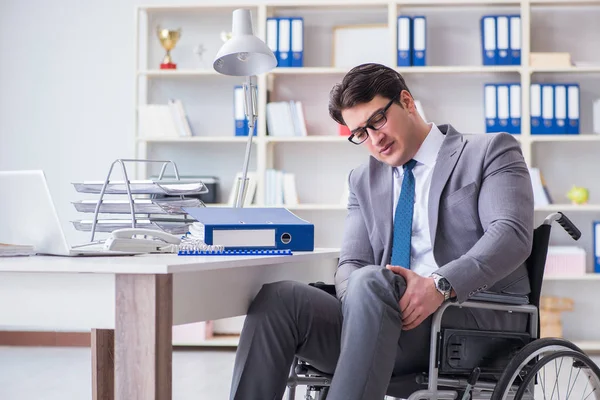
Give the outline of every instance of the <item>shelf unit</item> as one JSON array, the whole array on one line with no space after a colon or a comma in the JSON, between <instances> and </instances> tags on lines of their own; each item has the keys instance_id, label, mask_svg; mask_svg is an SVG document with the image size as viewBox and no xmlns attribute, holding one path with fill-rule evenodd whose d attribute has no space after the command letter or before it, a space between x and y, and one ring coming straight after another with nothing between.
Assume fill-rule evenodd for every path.
<instances>
[{"instance_id":1,"label":"shelf unit","mask_svg":"<svg viewBox=\"0 0 600 400\"><path fill-rule=\"evenodd\" d=\"M221 181L220 200L228 199L236 172L241 170L247 137L233 137L233 86L242 84L243 78L221 76L212 70L212 58L222 43L218 34L231 29L231 12L238 7L250 8L256 35L265 40L267 17L301 15L305 20L305 66L301 68L277 68L258 77L259 117L250 168L262 177L268 168L283 169L296 175L300 204L287 206L290 210L315 224L315 244L322 247L339 247L346 213L341 201L347 173L368 159L367 149L349 144L346 138L337 135L337 126L327 115L328 92L349 69L331 66L332 28L337 25L384 23L388 25L389 39L385 45L395 62L397 16L401 14L427 16L428 66L395 68L404 76L414 97L421 101L428 120L439 124L450 123L462 133L484 133L483 102L483 84L489 82L521 82L521 134L516 136L527 164L542 170L555 204L536 208L536 225L549 213L563 211L580 227L584 235L580 242L588 254L588 270L591 270L591 220L600 220L600 184L596 172L600 164L600 135L592 134L591 101L600 97L600 53L588 50L596 45L590 38L599 36L600 0L304 0L266 0L262 2L220 3L139 6L136 11L135 105L166 102L169 97L182 98L195 136L188 138L139 139L137 118L134 114L136 157L174 159L184 175L216 175ZM529 87L531 82L581 82L581 135L529 135ZM479 20L481 15L521 14L522 28L521 66L482 66ZM269 137L266 131L266 101L299 100L304 104L309 137ZM171 28L183 27L182 38L171 54L179 69L168 71L156 69L164 53L153 31L158 23ZM542 68L528 65L531 51L569 51L576 61L586 61L585 65L562 68ZM564 194L573 184L590 188L590 205L570 205ZM559 229L552 229L552 244L575 244ZM192 49L201 42L206 48L203 61L198 60ZM253 207L263 206L265 197L260 184ZM139 170L136 177L146 178L151 171ZM593 282L594 275L582 279ZM561 283L551 277L548 282Z\"/></svg>"},{"instance_id":2,"label":"shelf unit","mask_svg":"<svg viewBox=\"0 0 600 400\"><path fill-rule=\"evenodd\" d=\"M305 66L301 68L277 68L258 77L259 97L259 120L252 157L253 169L262 177L267 168L287 168L285 157L297 150L307 156L317 149L325 149L334 155L352 151L352 162L347 159L327 176L335 175L337 190L342 190L348 170L366 160L367 153L351 149L345 137L336 136L336 127L326 114L326 97L331 86L342 79L348 68L331 67L330 51L321 51L320 59L311 48L320 46L331 47L330 28L336 25L369 22L387 23L389 30L388 50L395 55L397 15L404 14L413 15L418 12L428 17L428 58L431 65L420 67L395 67L406 79L416 98L428 96L418 92L435 87L438 82L454 82L458 85L474 81L480 87L473 104L482 103L482 84L487 81L519 81L524 89L540 77L566 76L569 81L600 74L600 64L559 68L532 67L528 63L529 55L539 40L530 34L536 27L536 8L553 8L562 13L566 4L573 5L572 9L600 6L600 1L508 0L406 0L402 1L332 0L321 1L311 0L292 2L267 0L263 3L242 2L238 4L156 5L138 7L136 14L136 76L135 105L164 100L167 96L177 96L177 91L169 89L169 85L182 89L187 84L199 92L209 85L211 91L230 91L232 86L242 84L242 78L220 76L211 68L212 57L221 44L218 37L221 30L230 30L231 12L237 7L251 8L256 35L265 40L267 16L298 15L305 17ZM203 158L205 152L226 153L228 159L215 161L228 164L228 168L200 172L218 175L240 170L246 138L233 136L231 119L217 125L210 123L201 127L201 115L190 117L192 128L198 136L174 138L136 138L136 157L157 155L161 146L169 148L173 157L190 156L195 148ZM481 66L479 30L479 17L497 12L520 13L522 21L522 65ZM306 92L299 96L304 103L308 98L307 121L309 137L267 137L265 112L268 94L276 100L294 99L294 93L312 82L321 89L312 99ZM529 135L529 90L522 90L522 134L515 136L521 144L527 164L535 166L535 147L579 144L600 150L600 136L583 132L579 135ZM176 70L156 70L163 51L154 35L154 28L158 23L183 28L182 39L172 52L174 60L181 63ZM303 184L299 191L301 205L289 207L309 218L315 211L343 209L330 199L304 195L309 185ZM480 112L476 123L461 123L474 129L463 129L442 109L438 113L430 101L422 101L426 113L437 123L451 123L464 132L483 132L483 116ZM446 54L442 60L433 53L437 42L445 41L446 48L466 40L460 47L471 47L462 65L451 65L457 61ZM203 64L195 61L189 49L208 35L214 36ZM470 25L470 34L460 39L447 39L434 31L456 29L459 24ZM596 213L600 210L595 206L574 207L557 204L538 211L564 210ZM438 14L442 12L450 16L467 15L453 25L442 25ZM221 199L228 198L234 177L220 176L223 185ZM257 205L265 204L263 190L260 184L255 198ZM227 99L223 107L229 114L231 97L228 93L217 100ZM325 24L318 20L321 14L339 20ZM203 103L189 105L201 114ZM297 179L308 179L301 170L296 170ZM341 235L336 239L323 245L338 245ZM176 150L178 146L189 151L183 155ZM147 176L148 171L138 171L140 179ZM194 22L197 26L208 25L205 31L193 26ZM310 100L318 98L311 110ZM324 188L324 179L315 185ZM312 42L320 34L321 43ZM470 105L466 105L456 109L468 110ZM184 41L195 34L194 41ZM322 111L316 111L317 102Z\"/></svg>"}]
</instances>

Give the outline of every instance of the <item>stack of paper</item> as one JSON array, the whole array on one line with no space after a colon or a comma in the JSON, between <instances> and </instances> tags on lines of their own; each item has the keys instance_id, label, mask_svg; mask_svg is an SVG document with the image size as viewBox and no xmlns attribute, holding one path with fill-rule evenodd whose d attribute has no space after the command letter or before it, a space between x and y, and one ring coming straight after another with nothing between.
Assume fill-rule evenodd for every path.
<instances>
[{"instance_id":1,"label":"stack of paper","mask_svg":"<svg viewBox=\"0 0 600 400\"><path fill-rule=\"evenodd\" d=\"M280 170L271 169L267 169L265 173L265 205L272 206L295 205L299 203L296 185L295 174L291 173L286 173Z\"/></svg>"},{"instance_id":2,"label":"stack of paper","mask_svg":"<svg viewBox=\"0 0 600 400\"><path fill-rule=\"evenodd\" d=\"M186 113L180 100L173 99L169 99L167 105L159 104L147 104L138 106L139 136L145 138L158 138L169 137L192 136L192 131Z\"/></svg>"},{"instance_id":3,"label":"stack of paper","mask_svg":"<svg viewBox=\"0 0 600 400\"><path fill-rule=\"evenodd\" d=\"M0 243L0 256L26 256L35 254L34 247L30 245L20 245L8 244Z\"/></svg>"},{"instance_id":4,"label":"stack of paper","mask_svg":"<svg viewBox=\"0 0 600 400\"><path fill-rule=\"evenodd\" d=\"M268 136L307 136L307 131L302 103L298 101L291 101L287 102L272 102L267 104L267 120Z\"/></svg>"}]
</instances>

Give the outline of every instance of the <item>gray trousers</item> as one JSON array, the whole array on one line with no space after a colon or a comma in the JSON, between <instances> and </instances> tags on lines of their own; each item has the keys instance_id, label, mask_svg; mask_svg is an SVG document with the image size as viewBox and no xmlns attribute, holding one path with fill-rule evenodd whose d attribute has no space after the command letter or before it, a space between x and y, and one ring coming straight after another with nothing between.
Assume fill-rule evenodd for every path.
<instances>
[{"instance_id":1,"label":"gray trousers","mask_svg":"<svg viewBox=\"0 0 600 400\"><path fill-rule=\"evenodd\" d=\"M383 399L391 377L424 371L428 368L431 316L413 330L403 331L399 302L407 286L403 278L380 266L366 266L352 273L343 302L321 290L301 283L286 281L264 285L249 308L237 350L230 396L230 400L262 400L281 399L285 390L287 378L295 355L323 372L334 374L327 400L366 400ZM457 328L524 331L526 327L526 316L490 311L483 317L470 310L451 307L444 313L443 326Z\"/></svg>"}]
</instances>

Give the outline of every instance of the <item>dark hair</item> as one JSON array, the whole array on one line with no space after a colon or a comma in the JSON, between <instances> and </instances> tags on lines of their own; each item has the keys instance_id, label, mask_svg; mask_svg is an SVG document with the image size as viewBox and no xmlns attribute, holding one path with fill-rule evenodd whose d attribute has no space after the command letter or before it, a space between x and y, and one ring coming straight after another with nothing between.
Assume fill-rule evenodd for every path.
<instances>
[{"instance_id":1,"label":"dark hair","mask_svg":"<svg viewBox=\"0 0 600 400\"><path fill-rule=\"evenodd\" d=\"M391 99L398 95L404 90L410 92L402 76L393 69L380 64L369 63L357 66L351 69L344 77L341 83L336 84L332 89L330 93L329 106L329 114L338 124L346 125L342 116L342 111L356 105L370 102L375 96L379 95L386 98ZM398 97L397 103L400 104Z\"/></svg>"}]
</instances>

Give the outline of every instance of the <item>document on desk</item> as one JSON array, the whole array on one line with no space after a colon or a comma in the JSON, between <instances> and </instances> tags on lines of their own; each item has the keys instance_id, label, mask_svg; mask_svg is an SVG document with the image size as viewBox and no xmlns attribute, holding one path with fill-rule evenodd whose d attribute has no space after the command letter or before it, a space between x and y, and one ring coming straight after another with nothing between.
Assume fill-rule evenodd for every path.
<instances>
[{"instance_id":1,"label":"document on desk","mask_svg":"<svg viewBox=\"0 0 600 400\"><path fill-rule=\"evenodd\" d=\"M34 246L28 245L20 245L0 243L0 257L5 256L25 256L34 255L35 251Z\"/></svg>"},{"instance_id":2,"label":"document on desk","mask_svg":"<svg viewBox=\"0 0 600 400\"><path fill-rule=\"evenodd\" d=\"M285 208L240 208L184 207L184 211L197 221L190 226L190 233L196 237L201 238L207 245L221 245L228 249L286 249L294 251L314 251L314 225L300 218Z\"/></svg>"}]
</instances>

